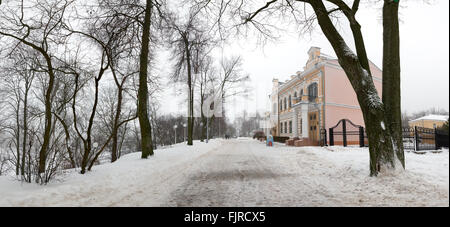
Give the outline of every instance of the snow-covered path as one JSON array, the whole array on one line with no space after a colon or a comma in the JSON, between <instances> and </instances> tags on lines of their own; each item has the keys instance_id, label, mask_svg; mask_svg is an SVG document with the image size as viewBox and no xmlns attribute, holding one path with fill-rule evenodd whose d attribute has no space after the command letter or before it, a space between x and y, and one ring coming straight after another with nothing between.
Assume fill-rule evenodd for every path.
<instances>
[{"instance_id":1,"label":"snow-covered path","mask_svg":"<svg viewBox=\"0 0 450 227\"><path fill-rule=\"evenodd\" d=\"M192 148L181 144L167 150L158 150L155 156L147 160L139 160L139 154L133 154L123 157L119 162L95 167L92 172L84 176L74 173L68 174L64 182L51 184L47 186L23 185L0 177L0 206L449 206L448 150L438 154L406 154L407 168L405 172L382 176L376 178L368 177L368 158L367 149L354 148L345 150L337 148L300 148L280 146L268 147L258 141L245 139L235 140L215 140L208 144L197 142Z\"/></svg>"},{"instance_id":2,"label":"snow-covered path","mask_svg":"<svg viewBox=\"0 0 450 227\"><path fill-rule=\"evenodd\" d=\"M405 172L396 176L383 176L376 178L368 177L367 163L351 163L341 166L342 162L334 163L335 158L325 156L315 148L291 148L287 147L269 148L258 142L233 140L226 143L219 149L213 151L196 162L197 167L190 172L187 179L171 195L168 202L162 205L175 206L448 206L448 175L443 185L435 185L424 180L422 176L410 171ZM369 156L361 148L359 156ZM352 169L357 165L365 170ZM342 152L333 154L345 156Z\"/></svg>"}]
</instances>

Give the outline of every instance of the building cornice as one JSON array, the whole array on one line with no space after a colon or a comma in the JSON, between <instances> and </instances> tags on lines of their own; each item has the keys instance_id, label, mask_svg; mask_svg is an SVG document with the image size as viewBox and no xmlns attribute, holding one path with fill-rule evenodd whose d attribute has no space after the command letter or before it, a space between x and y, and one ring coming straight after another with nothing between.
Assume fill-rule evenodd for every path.
<instances>
[{"instance_id":1,"label":"building cornice","mask_svg":"<svg viewBox=\"0 0 450 227\"><path fill-rule=\"evenodd\" d=\"M293 79L290 80L279 87L279 93L281 93L283 89L287 88L294 83L303 78L311 74L316 71L319 71L322 67L326 65L326 63L325 62L321 62L317 64L304 71L298 75Z\"/></svg>"},{"instance_id":2,"label":"building cornice","mask_svg":"<svg viewBox=\"0 0 450 227\"><path fill-rule=\"evenodd\" d=\"M332 106L341 107L355 109L360 109L360 107L358 106L349 105L336 103L331 103L329 102L324 104L327 106Z\"/></svg>"}]
</instances>

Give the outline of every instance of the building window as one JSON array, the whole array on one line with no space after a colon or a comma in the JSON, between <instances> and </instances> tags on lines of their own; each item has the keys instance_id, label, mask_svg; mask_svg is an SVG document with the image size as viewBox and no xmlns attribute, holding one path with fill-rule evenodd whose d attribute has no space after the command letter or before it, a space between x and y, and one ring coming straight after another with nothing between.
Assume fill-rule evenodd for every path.
<instances>
[{"instance_id":1,"label":"building window","mask_svg":"<svg viewBox=\"0 0 450 227\"><path fill-rule=\"evenodd\" d=\"M312 83L312 84L308 86L308 101L311 102L315 102L318 95L318 87L317 83Z\"/></svg>"},{"instance_id":2,"label":"building window","mask_svg":"<svg viewBox=\"0 0 450 227\"><path fill-rule=\"evenodd\" d=\"M287 108L287 99L285 96L284 101L284 110L288 109Z\"/></svg>"},{"instance_id":3,"label":"building window","mask_svg":"<svg viewBox=\"0 0 450 227\"><path fill-rule=\"evenodd\" d=\"M289 133L292 133L292 121L289 121Z\"/></svg>"},{"instance_id":4,"label":"building window","mask_svg":"<svg viewBox=\"0 0 450 227\"><path fill-rule=\"evenodd\" d=\"M283 133L283 123L281 121L280 126L280 133Z\"/></svg>"},{"instance_id":5,"label":"building window","mask_svg":"<svg viewBox=\"0 0 450 227\"><path fill-rule=\"evenodd\" d=\"M284 122L284 125L285 133L287 133L287 122Z\"/></svg>"},{"instance_id":6,"label":"building window","mask_svg":"<svg viewBox=\"0 0 450 227\"><path fill-rule=\"evenodd\" d=\"M304 94L303 89L301 89L300 94L300 100L301 102Z\"/></svg>"},{"instance_id":7,"label":"building window","mask_svg":"<svg viewBox=\"0 0 450 227\"><path fill-rule=\"evenodd\" d=\"M280 100L279 103L280 107L280 111L282 111L283 110L282 105L282 100Z\"/></svg>"},{"instance_id":8,"label":"building window","mask_svg":"<svg viewBox=\"0 0 450 227\"><path fill-rule=\"evenodd\" d=\"M292 99L290 94L289 96L289 108L293 107L292 106Z\"/></svg>"}]
</instances>

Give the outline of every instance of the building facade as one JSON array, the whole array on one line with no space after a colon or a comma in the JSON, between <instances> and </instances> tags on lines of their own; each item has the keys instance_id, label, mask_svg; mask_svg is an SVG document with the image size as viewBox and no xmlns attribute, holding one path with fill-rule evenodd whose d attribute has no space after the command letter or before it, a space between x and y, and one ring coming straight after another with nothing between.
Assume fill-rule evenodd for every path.
<instances>
[{"instance_id":1,"label":"building facade","mask_svg":"<svg viewBox=\"0 0 450 227\"><path fill-rule=\"evenodd\" d=\"M273 79L273 86L270 98L271 103L270 120L272 128L270 133L275 136L280 136L294 138L298 138L298 145L317 145L321 138L321 129L327 130L335 125L342 119L350 119L353 123L364 126L364 122L361 110L358 103L356 95L344 71L340 66L337 59L328 55L321 53L320 47L311 47L308 52L309 58L303 69L290 77L287 81L281 82L277 79ZM381 95L382 87L382 70L369 61L373 80L379 95Z\"/></svg>"},{"instance_id":2,"label":"building facade","mask_svg":"<svg viewBox=\"0 0 450 227\"><path fill-rule=\"evenodd\" d=\"M442 127L445 122L449 119L449 116L447 115L429 115L416 119L412 120L408 122L410 127L416 127L414 126L425 128L429 128L433 129L434 128L438 128Z\"/></svg>"}]
</instances>

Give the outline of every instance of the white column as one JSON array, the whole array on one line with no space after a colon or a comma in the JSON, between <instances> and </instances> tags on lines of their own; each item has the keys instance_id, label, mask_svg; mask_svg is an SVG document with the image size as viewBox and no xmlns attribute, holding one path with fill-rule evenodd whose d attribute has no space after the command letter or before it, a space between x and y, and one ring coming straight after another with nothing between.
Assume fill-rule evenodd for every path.
<instances>
[{"instance_id":1,"label":"white column","mask_svg":"<svg viewBox=\"0 0 450 227\"><path fill-rule=\"evenodd\" d=\"M302 125L302 138L308 138L309 136L308 113L308 104L307 102L303 102L301 103Z\"/></svg>"},{"instance_id":2,"label":"white column","mask_svg":"<svg viewBox=\"0 0 450 227\"><path fill-rule=\"evenodd\" d=\"M298 132L298 107L296 107L298 106L294 107L293 124L293 132L294 138L297 137L299 137Z\"/></svg>"}]
</instances>

